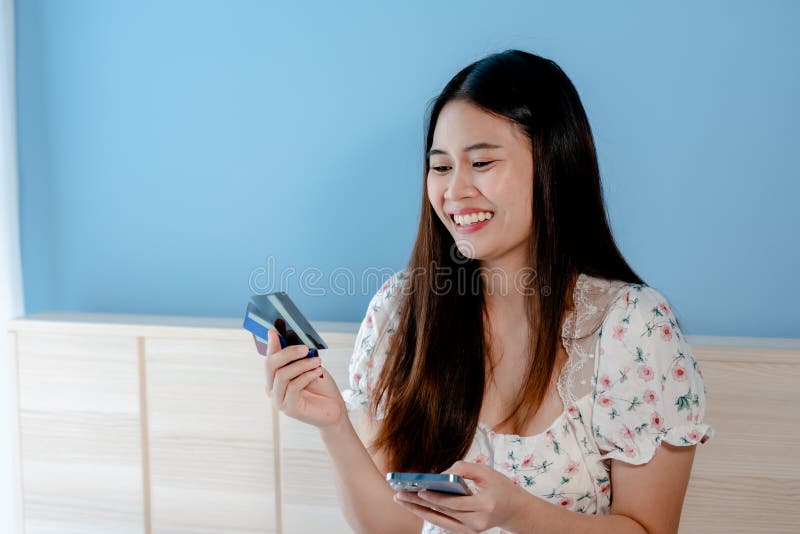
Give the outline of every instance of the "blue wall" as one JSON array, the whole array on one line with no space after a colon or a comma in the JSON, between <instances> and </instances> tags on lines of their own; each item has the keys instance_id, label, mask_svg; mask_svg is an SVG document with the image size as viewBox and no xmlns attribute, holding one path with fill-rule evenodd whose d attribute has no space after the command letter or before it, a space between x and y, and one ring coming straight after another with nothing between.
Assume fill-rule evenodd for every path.
<instances>
[{"instance_id":1,"label":"blue wall","mask_svg":"<svg viewBox=\"0 0 800 534\"><path fill-rule=\"evenodd\" d=\"M800 39L794 29L800 17L800 2L672 2L667 6L629 2L508 2L490 9L485 2L403 2L401 6L346 2L144 1L20 0L16 10L22 249L27 309L224 316L240 316L252 277L273 258L277 269L318 267L326 277L337 267L399 269L405 265L415 233L421 187L422 124L425 105L457 70L485 54L520 47L557 60L578 87L595 133L610 216L623 253L645 280L669 297L688 334L800 337L800 254L798 246L800 179L797 163L800 116ZM300 295L295 274L288 287L312 319L360 321L371 292L359 287L356 295Z\"/></svg>"}]
</instances>

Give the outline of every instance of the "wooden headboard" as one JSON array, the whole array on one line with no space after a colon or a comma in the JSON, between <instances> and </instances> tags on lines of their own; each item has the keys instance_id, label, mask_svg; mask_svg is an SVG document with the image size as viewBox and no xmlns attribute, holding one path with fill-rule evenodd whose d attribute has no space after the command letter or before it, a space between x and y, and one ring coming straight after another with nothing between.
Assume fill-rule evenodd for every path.
<instances>
[{"instance_id":1,"label":"wooden headboard","mask_svg":"<svg viewBox=\"0 0 800 534\"><path fill-rule=\"evenodd\" d=\"M18 463L14 474L20 496L17 517L20 533L90 532L103 533L324 533L350 532L338 505L329 459L316 430L273 411L266 395L263 362L240 320L92 314L38 314L9 322L10 351L17 418L16 438ZM688 337L705 376L710 404L707 419L715 428L716 438L699 447L682 517L682 533L793 532L800 531L800 463L797 459L800 425L800 340ZM347 368L358 326L351 323L314 323L331 348L322 352L323 363L343 389L347 386Z\"/></svg>"}]
</instances>

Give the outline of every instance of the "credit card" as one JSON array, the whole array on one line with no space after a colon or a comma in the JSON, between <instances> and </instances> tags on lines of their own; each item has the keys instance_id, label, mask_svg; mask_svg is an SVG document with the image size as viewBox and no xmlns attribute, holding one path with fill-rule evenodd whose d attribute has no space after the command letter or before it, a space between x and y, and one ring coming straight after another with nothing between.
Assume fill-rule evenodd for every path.
<instances>
[{"instance_id":1,"label":"credit card","mask_svg":"<svg viewBox=\"0 0 800 534\"><path fill-rule=\"evenodd\" d=\"M268 329L274 329L278 334L282 349L289 345L303 344L309 347L308 357L317 356L317 349L326 349L327 346L316 331L285 292L277 292L264 295L251 295L252 302L248 302L242 327L252 333L258 352L263 355L267 354Z\"/></svg>"}]
</instances>

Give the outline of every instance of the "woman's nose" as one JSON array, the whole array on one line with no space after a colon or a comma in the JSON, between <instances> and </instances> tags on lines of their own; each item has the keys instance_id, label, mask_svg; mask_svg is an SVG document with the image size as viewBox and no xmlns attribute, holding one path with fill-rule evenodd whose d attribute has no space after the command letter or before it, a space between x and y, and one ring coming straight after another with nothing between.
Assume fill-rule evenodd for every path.
<instances>
[{"instance_id":1,"label":"woman's nose","mask_svg":"<svg viewBox=\"0 0 800 534\"><path fill-rule=\"evenodd\" d=\"M469 170L459 170L457 169L451 173L451 177L447 185L447 188L444 195L446 199L450 200L473 197L477 195L477 191L473 184L472 177Z\"/></svg>"}]
</instances>

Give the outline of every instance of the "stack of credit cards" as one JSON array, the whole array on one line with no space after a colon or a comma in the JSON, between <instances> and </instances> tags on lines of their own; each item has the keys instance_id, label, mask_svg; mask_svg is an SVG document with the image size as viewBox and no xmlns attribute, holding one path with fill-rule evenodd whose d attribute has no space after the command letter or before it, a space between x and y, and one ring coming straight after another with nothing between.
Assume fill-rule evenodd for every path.
<instances>
[{"instance_id":1,"label":"stack of credit cards","mask_svg":"<svg viewBox=\"0 0 800 534\"><path fill-rule=\"evenodd\" d=\"M327 349L327 345L285 292L276 292L267 294L251 296L251 302L248 302L243 324L243 328L252 333L258 352L262 355L267 356L268 330L272 329L278 332L281 348L291 345L303 344L309 347L309 352L306 357L317 356L317 349Z\"/></svg>"}]
</instances>

